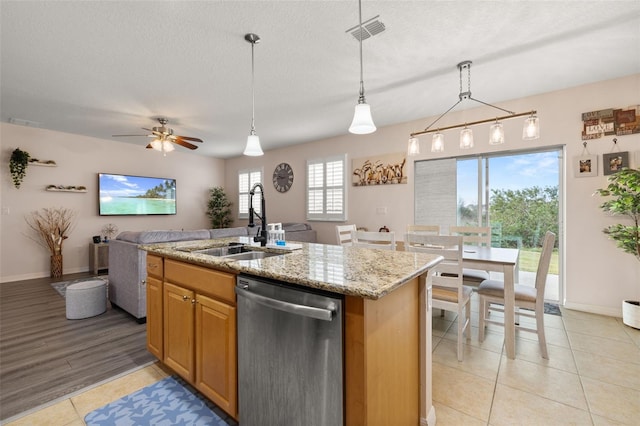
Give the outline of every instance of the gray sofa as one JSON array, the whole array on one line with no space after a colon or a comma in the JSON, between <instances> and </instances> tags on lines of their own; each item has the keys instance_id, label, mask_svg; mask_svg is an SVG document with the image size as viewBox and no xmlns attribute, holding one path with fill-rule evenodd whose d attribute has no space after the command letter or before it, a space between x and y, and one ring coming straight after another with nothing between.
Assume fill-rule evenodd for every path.
<instances>
[{"instance_id":1,"label":"gray sofa","mask_svg":"<svg viewBox=\"0 0 640 426\"><path fill-rule=\"evenodd\" d=\"M147 244L198 240L242 236L253 236L259 228L235 227L237 228L209 229L179 231L169 230L132 232L126 230L109 242L109 299L112 304L124 310L134 316L138 322L142 323L146 321L146 251L138 249L139 244ZM289 241L316 242L317 237L316 232L307 223L283 223L285 238Z\"/></svg>"}]
</instances>

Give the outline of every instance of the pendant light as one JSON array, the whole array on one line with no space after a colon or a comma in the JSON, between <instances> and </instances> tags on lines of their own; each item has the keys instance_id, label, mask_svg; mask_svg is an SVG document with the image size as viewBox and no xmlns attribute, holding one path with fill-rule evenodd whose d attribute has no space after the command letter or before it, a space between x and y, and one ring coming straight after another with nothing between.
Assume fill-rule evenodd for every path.
<instances>
[{"instance_id":1,"label":"pendant light","mask_svg":"<svg viewBox=\"0 0 640 426\"><path fill-rule=\"evenodd\" d=\"M260 42L260 36L250 33L245 35L244 39L251 44L252 79L252 116L250 133L247 139L247 143L243 154L249 156L261 156L264 154L260 144L259 138L255 130L255 101L254 78L254 45Z\"/></svg>"},{"instance_id":2,"label":"pendant light","mask_svg":"<svg viewBox=\"0 0 640 426\"><path fill-rule=\"evenodd\" d=\"M363 32L362 25L361 0L358 0L359 8L359 27L360 33L359 38L360 72L360 87L358 103L355 107L354 117L350 127L349 128L349 132L355 134L369 134L376 131L376 127L372 119L370 107L366 102L364 90L363 75L362 44L362 38Z\"/></svg>"},{"instance_id":3,"label":"pendant light","mask_svg":"<svg viewBox=\"0 0 640 426\"><path fill-rule=\"evenodd\" d=\"M413 137L409 139L408 144L407 155L410 156L414 156L419 154L420 152L419 141L417 138Z\"/></svg>"},{"instance_id":4,"label":"pendant light","mask_svg":"<svg viewBox=\"0 0 640 426\"><path fill-rule=\"evenodd\" d=\"M456 65L460 74L460 92L458 96L458 101L454 104L437 118L422 131L417 131L410 134L410 141L420 135L434 133L431 152L440 152L444 151L444 137L441 131L459 128L463 128L460 134L460 149L468 149L474 147L473 134L472 130L468 127L491 122L495 123L490 127L489 134L489 144L495 145L504 143L505 139L504 129L501 121L524 116L529 116L525 121L523 129L523 140L539 139L539 122L535 110L521 113L516 113L472 97L471 90L471 77L470 70L472 63L471 61L464 61ZM435 124L459 104L465 100L470 100L505 112L509 115L460 124L453 125L436 129L431 129ZM467 72L467 82L466 91L463 91L463 72Z\"/></svg>"},{"instance_id":5,"label":"pendant light","mask_svg":"<svg viewBox=\"0 0 640 426\"><path fill-rule=\"evenodd\" d=\"M493 145L504 144L504 129L502 124L496 119L495 123L490 127L489 134L489 144Z\"/></svg>"}]
</instances>

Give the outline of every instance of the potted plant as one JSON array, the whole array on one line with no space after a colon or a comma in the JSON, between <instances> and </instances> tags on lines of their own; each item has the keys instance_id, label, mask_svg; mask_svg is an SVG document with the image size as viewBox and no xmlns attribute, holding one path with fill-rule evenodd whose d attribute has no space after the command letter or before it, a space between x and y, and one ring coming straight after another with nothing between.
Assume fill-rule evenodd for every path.
<instances>
[{"instance_id":1,"label":"potted plant","mask_svg":"<svg viewBox=\"0 0 640 426\"><path fill-rule=\"evenodd\" d=\"M616 242L618 247L626 253L634 255L640 262L640 169L623 168L621 171L609 176L607 188L596 190L597 195L611 197L600 206L603 211L616 215L623 215L631 219L631 224L615 224L609 226L602 231ZM622 305L623 309L623 322L627 325L640 329L640 301L635 300L624 300Z\"/></svg>"},{"instance_id":2,"label":"potted plant","mask_svg":"<svg viewBox=\"0 0 640 426\"><path fill-rule=\"evenodd\" d=\"M26 174L26 170L28 166L30 155L28 152L20 150L21 149L17 148L12 152L9 163L10 172L12 177L13 183L18 190Z\"/></svg>"},{"instance_id":3,"label":"potted plant","mask_svg":"<svg viewBox=\"0 0 640 426\"><path fill-rule=\"evenodd\" d=\"M231 207L232 205L222 187L215 187L210 189L210 197L208 202L207 215L210 219L212 228L227 228L232 222L232 216Z\"/></svg>"}]
</instances>

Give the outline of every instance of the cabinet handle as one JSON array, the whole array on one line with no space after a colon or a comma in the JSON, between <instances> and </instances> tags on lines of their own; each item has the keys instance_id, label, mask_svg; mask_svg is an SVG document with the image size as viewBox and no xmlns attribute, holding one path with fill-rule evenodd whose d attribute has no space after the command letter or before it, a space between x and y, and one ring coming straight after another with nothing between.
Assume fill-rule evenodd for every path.
<instances>
[{"instance_id":1,"label":"cabinet handle","mask_svg":"<svg viewBox=\"0 0 640 426\"><path fill-rule=\"evenodd\" d=\"M190 298L186 295L183 295L183 301L185 301L189 299Z\"/></svg>"},{"instance_id":2,"label":"cabinet handle","mask_svg":"<svg viewBox=\"0 0 640 426\"><path fill-rule=\"evenodd\" d=\"M194 299L191 300L192 305L194 305L196 302L196 300Z\"/></svg>"}]
</instances>

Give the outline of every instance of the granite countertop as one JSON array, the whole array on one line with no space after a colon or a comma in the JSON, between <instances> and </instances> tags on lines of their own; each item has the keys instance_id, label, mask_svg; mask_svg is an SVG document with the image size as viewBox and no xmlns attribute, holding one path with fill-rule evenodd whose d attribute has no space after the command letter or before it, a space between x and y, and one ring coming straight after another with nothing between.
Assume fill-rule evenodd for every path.
<instances>
[{"instance_id":1,"label":"granite countertop","mask_svg":"<svg viewBox=\"0 0 640 426\"><path fill-rule=\"evenodd\" d=\"M310 243L296 243L303 247L292 251L261 247L246 237L229 238L140 245L141 249L161 256L211 268L263 277L346 295L357 296L369 299L378 299L428 270L441 261L442 257L421 253L415 253L400 251L391 251ZM253 250L280 251L283 255L254 260L235 260L191 252L195 250L228 245L231 241L251 245Z\"/></svg>"}]
</instances>

